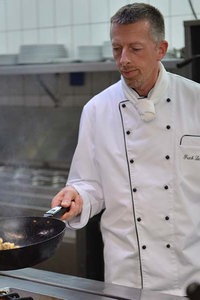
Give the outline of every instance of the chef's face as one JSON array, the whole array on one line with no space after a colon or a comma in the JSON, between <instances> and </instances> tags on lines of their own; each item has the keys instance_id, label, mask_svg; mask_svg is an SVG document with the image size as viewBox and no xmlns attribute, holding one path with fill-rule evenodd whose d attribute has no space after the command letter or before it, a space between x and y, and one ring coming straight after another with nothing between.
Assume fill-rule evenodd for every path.
<instances>
[{"instance_id":1,"label":"chef's face","mask_svg":"<svg viewBox=\"0 0 200 300\"><path fill-rule=\"evenodd\" d=\"M147 20L143 20L135 23L129 24L117 24L115 23L111 25L111 39L113 50L113 55L116 62L118 68L120 72L124 78L128 86L135 89L140 96L146 96L155 83L159 72L159 62L164 56L167 50L167 42L163 41L156 43L153 39L150 29L150 25Z\"/></svg>"}]
</instances>

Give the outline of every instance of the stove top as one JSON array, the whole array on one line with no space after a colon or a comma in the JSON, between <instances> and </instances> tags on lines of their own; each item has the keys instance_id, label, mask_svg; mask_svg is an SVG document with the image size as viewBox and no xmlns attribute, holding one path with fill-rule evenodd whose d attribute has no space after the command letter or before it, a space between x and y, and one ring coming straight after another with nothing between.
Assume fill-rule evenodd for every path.
<instances>
[{"instance_id":1,"label":"stove top","mask_svg":"<svg viewBox=\"0 0 200 300\"><path fill-rule=\"evenodd\" d=\"M95 300L136 300L136 298L125 298L120 296L108 295L104 296L103 294L101 295L97 293L96 295L92 293L92 294L84 292L76 291L67 291L65 296L61 297L54 297L50 295L47 295L26 290L16 288L12 288L7 287L3 288L0 288L0 300L11 300L15 299L20 300L81 300L94 300L95 297Z\"/></svg>"},{"instance_id":2,"label":"stove top","mask_svg":"<svg viewBox=\"0 0 200 300\"><path fill-rule=\"evenodd\" d=\"M30 297L25 299L48 300L109 300L113 299L118 300L177 300L185 299L184 297L168 295L155 292L148 290L143 290L131 288L83 278L51 272L33 269L32 267L20 270L3 272L0 272L0 282L2 289L7 289L7 292L17 294L24 300L23 298ZM7 299L0 296L0 300ZM16 299L20 298L13 298Z\"/></svg>"}]
</instances>

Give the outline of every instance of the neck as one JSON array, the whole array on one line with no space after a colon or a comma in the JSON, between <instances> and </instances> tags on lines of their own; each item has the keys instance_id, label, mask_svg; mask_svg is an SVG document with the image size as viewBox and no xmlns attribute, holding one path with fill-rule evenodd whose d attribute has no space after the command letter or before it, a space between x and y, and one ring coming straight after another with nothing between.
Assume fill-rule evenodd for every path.
<instances>
[{"instance_id":1,"label":"neck","mask_svg":"<svg viewBox=\"0 0 200 300\"><path fill-rule=\"evenodd\" d=\"M139 94L137 90L133 88L131 89L138 95L138 99L141 99L149 97L148 96L148 94L144 95L145 94Z\"/></svg>"}]
</instances>

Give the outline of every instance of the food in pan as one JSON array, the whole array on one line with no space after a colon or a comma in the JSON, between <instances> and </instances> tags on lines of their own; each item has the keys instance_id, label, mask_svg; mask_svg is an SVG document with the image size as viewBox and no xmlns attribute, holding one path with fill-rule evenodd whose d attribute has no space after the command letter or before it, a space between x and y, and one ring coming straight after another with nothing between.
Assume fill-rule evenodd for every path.
<instances>
[{"instance_id":1,"label":"food in pan","mask_svg":"<svg viewBox=\"0 0 200 300\"><path fill-rule=\"evenodd\" d=\"M15 245L15 243L8 242L4 242L2 238L0 238L0 250L6 250L18 248L20 247L17 245Z\"/></svg>"}]
</instances>

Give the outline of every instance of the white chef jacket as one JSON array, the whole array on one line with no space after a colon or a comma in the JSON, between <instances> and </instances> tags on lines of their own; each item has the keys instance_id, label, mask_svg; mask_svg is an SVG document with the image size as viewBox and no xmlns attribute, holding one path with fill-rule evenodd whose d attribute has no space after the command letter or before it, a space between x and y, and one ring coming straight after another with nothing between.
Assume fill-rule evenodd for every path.
<instances>
[{"instance_id":1,"label":"white chef jacket","mask_svg":"<svg viewBox=\"0 0 200 300\"><path fill-rule=\"evenodd\" d=\"M155 119L149 122L143 121L131 100L125 98L123 93L121 80L108 88L89 101L83 109L80 124L78 143L72 162L67 184L74 186L82 196L84 201L83 210L81 216L67 223L69 227L80 228L86 225L89 218L106 208L101 219L101 229L104 243L105 281L130 287L143 288L180 295L184 295L187 285L194 281L200 281L200 134L200 85L187 79L171 73L164 70L167 87L160 96L160 101L155 105L156 115Z\"/></svg>"}]
</instances>

